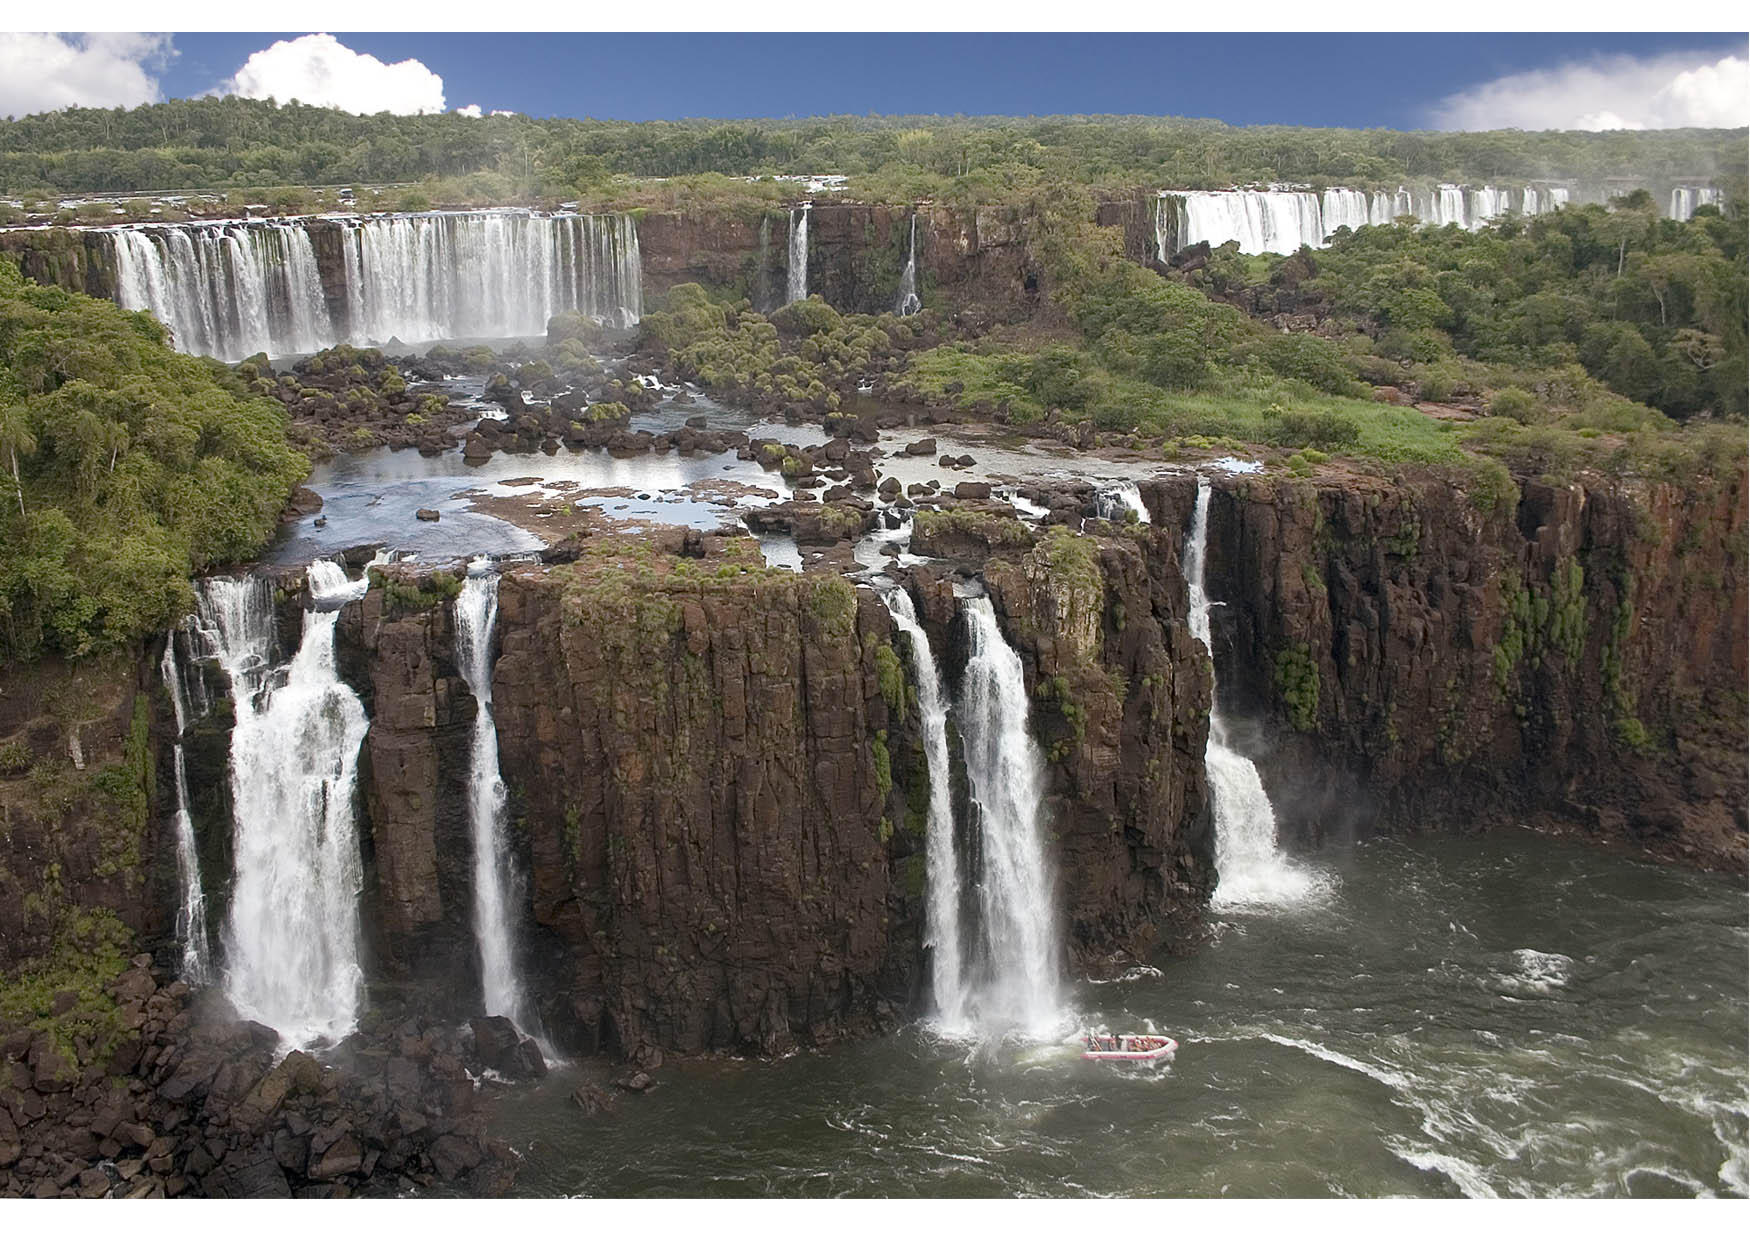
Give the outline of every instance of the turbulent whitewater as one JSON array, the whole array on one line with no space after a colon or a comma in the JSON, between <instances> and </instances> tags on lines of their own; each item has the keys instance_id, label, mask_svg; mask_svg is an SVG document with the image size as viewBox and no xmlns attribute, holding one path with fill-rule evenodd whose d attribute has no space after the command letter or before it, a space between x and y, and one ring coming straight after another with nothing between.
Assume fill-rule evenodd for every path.
<instances>
[{"instance_id":1,"label":"turbulent whitewater","mask_svg":"<svg viewBox=\"0 0 1750 1240\"><path fill-rule=\"evenodd\" d=\"M541 214L523 211L479 211L364 217L125 226L110 229L116 270L116 299L124 308L149 311L171 329L178 350L236 360L261 352L274 356L312 352L344 340L360 344L542 335L552 314L575 310L617 326L631 326L642 318L642 272L636 225L630 215ZM317 248L340 259L324 283Z\"/></svg>"},{"instance_id":2,"label":"turbulent whitewater","mask_svg":"<svg viewBox=\"0 0 1750 1240\"><path fill-rule=\"evenodd\" d=\"M274 1028L291 1044L305 1046L343 1038L356 1024L361 984L358 908L363 866L354 803L359 751L369 723L357 695L337 677L333 634L341 605L361 595L366 581L350 582L339 564L321 559L310 566L301 642L288 666L276 670L270 661L275 643L273 587L263 578L212 579L202 584L198 625L209 651L230 678L235 717L231 743L231 785L234 809L234 874L225 935L225 990L240 1012Z\"/></svg>"},{"instance_id":3,"label":"turbulent whitewater","mask_svg":"<svg viewBox=\"0 0 1750 1240\"><path fill-rule=\"evenodd\" d=\"M476 562L455 602L457 663L476 701L469 783L469 819L473 844L474 924L480 959L484 1008L487 1014L506 1016L525 1034L538 1032L516 961L516 944L511 915L516 877L505 834L507 795L500 768L497 732L492 713L493 646L498 610L499 576L488 563Z\"/></svg>"},{"instance_id":4,"label":"turbulent whitewater","mask_svg":"<svg viewBox=\"0 0 1750 1240\"><path fill-rule=\"evenodd\" d=\"M1214 908L1280 905L1303 900L1320 889L1313 877L1288 862L1279 851L1274 811L1254 763L1231 747L1227 728L1213 693L1205 763L1209 780L1216 837L1217 888L1211 900ZM1189 627L1213 658L1210 621L1211 604L1205 584L1210 486L1207 479L1199 475L1192 530L1187 543L1184 564L1189 596Z\"/></svg>"}]
</instances>

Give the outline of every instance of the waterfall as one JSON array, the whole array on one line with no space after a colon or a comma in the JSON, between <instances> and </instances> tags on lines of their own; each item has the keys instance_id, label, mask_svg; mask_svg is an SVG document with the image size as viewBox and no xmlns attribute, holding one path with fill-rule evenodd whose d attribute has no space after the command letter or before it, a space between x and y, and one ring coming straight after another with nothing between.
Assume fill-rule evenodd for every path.
<instances>
[{"instance_id":1,"label":"waterfall","mask_svg":"<svg viewBox=\"0 0 1750 1240\"><path fill-rule=\"evenodd\" d=\"M1039 814L1044 798L1044 762L1028 728L1028 699L1020 659L1004 639L989 598L972 598L963 606L971 645L960 702L961 732L970 794L977 812L982 866L978 886L989 975L975 1001L983 1027L1019 1026L1035 1036L1047 1034L1060 1022L1058 986L1058 944Z\"/></svg>"},{"instance_id":2,"label":"waterfall","mask_svg":"<svg viewBox=\"0 0 1750 1240\"><path fill-rule=\"evenodd\" d=\"M898 315L905 316L917 313L922 304L917 294L916 269L916 229L917 217L915 210L910 219L908 257L901 276L895 310Z\"/></svg>"},{"instance_id":3,"label":"waterfall","mask_svg":"<svg viewBox=\"0 0 1750 1240\"><path fill-rule=\"evenodd\" d=\"M181 894L175 932L183 948L181 977L192 984L204 984L212 979L211 952L206 916L206 901L199 867L198 854L189 802L182 737L187 726L188 712L175 650L175 635L173 631L168 637L160 670L172 701L175 732L173 751L173 771L175 802L173 824L179 882Z\"/></svg>"},{"instance_id":4,"label":"waterfall","mask_svg":"<svg viewBox=\"0 0 1750 1240\"><path fill-rule=\"evenodd\" d=\"M355 1024L361 981L357 899L362 879L360 844L353 806L359 749L369 724L360 701L334 670L334 632L341 605L362 596L369 578L350 582L339 564L319 559L308 570L309 595L299 648L287 667L275 670L270 661L275 640L272 586L261 578L215 579L203 583L198 623L208 646L230 678L236 715L231 745L231 783L234 806L234 881L226 934L226 990L239 1012L274 1028L295 1045L337 1041Z\"/></svg>"},{"instance_id":5,"label":"waterfall","mask_svg":"<svg viewBox=\"0 0 1750 1240\"><path fill-rule=\"evenodd\" d=\"M1372 222L1370 201L1367 194L1355 190L1331 187L1324 192L1321 203L1322 218L1320 243L1344 226L1354 231Z\"/></svg>"},{"instance_id":6,"label":"waterfall","mask_svg":"<svg viewBox=\"0 0 1750 1240\"><path fill-rule=\"evenodd\" d=\"M769 312L773 307L769 266L771 224L771 214L762 212L758 233L757 288L755 300L755 309L763 313Z\"/></svg>"},{"instance_id":7,"label":"waterfall","mask_svg":"<svg viewBox=\"0 0 1750 1240\"><path fill-rule=\"evenodd\" d=\"M493 645L498 609L499 576L484 559L471 563L469 575L454 605L457 663L476 700L469 788L469 821L473 839L474 923L480 958L485 1013L505 1016L527 1035L538 1031L516 963L511 914L515 886L513 865L506 838L506 789L501 775L497 734L492 712Z\"/></svg>"},{"instance_id":8,"label":"waterfall","mask_svg":"<svg viewBox=\"0 0 1750 1240\"><path fill-rule=\"evenodd\" d=\"M807 202L791 210L788 249L786 304L806 299L808 295L808 224L812 204Z\"/></svg>"},{"instance_id":9,"label":"waterfall","mask_svg":"<svg viewBox=\"0 0 1750 1240\"><path fill-rule=\"evenodd\" d=\"M1487 185L1469 187L1444 183L1431 190L1362 191L1332 186L1319 194L1286 188L1162 192L1157 199L1154 225L1156 258L1164 264L1178 250L1206 241L1213 247L1236 241L1242 254L1290 253L1303 246L1324 247L1339 229L1389 224L1406 214L1436 228L1455 223L1472 231L1506 215L1517 201L1525 216L1552 211L1570 202L1570 190L1562 186L1516 190ZM1718 201L1717 189L1673 189L1669 208L1672 218L1685 218L1703 201Z\"/></svg>"},{"instance_id":10,"label":"waterfall","mask_svg":"<svg viewBox=\"0 0 1750 1240\"><path fill-rule=\"evenodd\" d=\"M1134 483L1121 483L1100 488L1096 494L1097 515L1104 520L1123 521L1126 513L1133 514L1138 524L1150 524L1150 517L1141 497L1139 487Z\"/></svg>"},{"instance_id":11,"label":"waterfall","mask_svg":"<svg viewBox=\"0 0 1750 1240\"><path fill-rule=\"evenodd\" d=\"M1667 216L1676 221L1686 221L1692 218L1696 208L1703 205L1718 205L1721 200L1720 190L1711 186L1676 186L1671 191Z\"/></svg>"},{"instance_id":12,"label":"waterfall","mask_svg":"<svg viewBox=\"0 0 1750 1240\"><path fill-rule=\"evenodd\" d=\"M172 329L178 350L235 360L262 351L274 357L314 351L345 339L361 344L544 334L551 315L573 310L623 328L642 319L641 258L635 222L630 215L545 215L522 211L478 211L373 217L346 221L308 220L131 226L109 229L116 266L116 299L127 309L148 310ZM338 229L346 303L331 312L324 293L311 228Z\"/></svg>"},{"instance_id":13,"label":"waterfall","mask_svg":"<svg viewBox=\"0 0 1750 1240\"><path fill-rule=\"evenodd\" d=\"M904 589L895 589L885 597L895 623L910 643L930 787L926 840L927 885L925 945L930 948L936 1019L945 1032L961 1029L965 1024L967 999L963 977L963 953L960 922L961 876L955 845L952 799L952 772L947 739L947 705L927 635L917 621L911 599Z\"/></svg>"},{"instance_id":14,"label":"waterfall","mask_svg":"<svg viewBox=\"0 0 1750 1240\"><path fill-rule=\"evenodd\" d=\"M1230 747L1227 728L1219 711L1218 684L1213 691L1209 733L1205 758L1215 824L1218 883L1211 906L1225 908L1293 903L1317 890L1313 878L1289 864L1277 848L1277 828L1273 810L1254 763ZM1205 585L1210 484L1199 474L1192 530L1186 548L1184 567L1188 586L1189 628L1213 658L1210 621L1211 604Z\"/></svg>"}]
</instances>

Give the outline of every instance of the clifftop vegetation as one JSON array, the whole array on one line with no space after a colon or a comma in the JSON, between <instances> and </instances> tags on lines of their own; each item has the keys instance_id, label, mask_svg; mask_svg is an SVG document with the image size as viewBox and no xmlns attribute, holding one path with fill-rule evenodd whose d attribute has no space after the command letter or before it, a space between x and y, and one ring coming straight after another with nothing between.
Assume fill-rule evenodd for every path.
<instances>
[{"instance_id":1,"label":"clifftop vegetation","mask_svg":"<svg viewBox=\"0 0 1750 1240\"><path fill-rule=\"evenodd\" d=\"M1744 176L1744 130L1573 132L1409 132L1268 126L1236 127L1212 120L1131 116L973 117L910 116L629 122L521 116L365 116L297 104L227 97L169 101L126 110L74 108L0 123L0 188L12 193L161 191L483 177L503 197L577 196L616 178L840 173L851 176L854 193L910 186L915 194L990 201L1042 176L1090 185L1115 184L1205 188L1273 179L1372 187L1438 180L1604 179L1629 174L1651 179L1724 177L1733 188Z\"/></svg>"},{"instance_id":2,"label":"clifftop vegetation","mask_svg":"<svg viewBox=\"0 0 1750 1240\"><path fill-rule=\"evenodd\" d=\"M190 573L253 555L266 541L288 494L309 469L307 460L287 444L284 411L219 362L173 353L162 327L145 314L125 312L110 302L26 282L9 263L0 267L0 665L46 652L75 657L112 649L165 627L191 607Z\"/></svg>"}]
</instances>

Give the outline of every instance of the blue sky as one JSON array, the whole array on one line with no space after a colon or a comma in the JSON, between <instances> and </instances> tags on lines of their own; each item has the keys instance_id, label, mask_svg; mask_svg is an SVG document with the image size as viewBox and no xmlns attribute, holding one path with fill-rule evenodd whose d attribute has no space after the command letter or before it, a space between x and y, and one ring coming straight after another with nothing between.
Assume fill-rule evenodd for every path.
<instances>
[{"instance_id":1,"label":"blue sky","mask_svg":"<svg viewBox=\"0 0 1750 1240\"><path fill-rule=\"evenodd\" d=\"M886 112L1039 114L1104 112L1207 116L1238 124L1276 123L1399 128L1423 126L1435 101L1498 78L1603 56L1653 57L1663 53L1744 54L1743 35L1543 34L1274 35L636 34L490 35L340 34L344 45L390 63L414 57L442 77L449 107L471 104L536 114L634 119ZM162 86L167 97L199 94L236 71L250 54L289 34L180 34Z\"/></svg>"},{"instance_id":2,"label":"blue sky","mask_svg":"<svg viewBox=\"0 0 1750 1240\"><path fill-rule=\"evenodd\" d=\"M111 107L218 91L336 106L359 112L461 109L626 119L885 113L1129 113L1217 118L1231 123L1410 128L1656 128L1686 125L1740 126L1750 122L1750 62L1744 34L1666 34L480 34L284 32L174 34L0 34L0 117L76 105Z\"/></svg>"}]
</instances>

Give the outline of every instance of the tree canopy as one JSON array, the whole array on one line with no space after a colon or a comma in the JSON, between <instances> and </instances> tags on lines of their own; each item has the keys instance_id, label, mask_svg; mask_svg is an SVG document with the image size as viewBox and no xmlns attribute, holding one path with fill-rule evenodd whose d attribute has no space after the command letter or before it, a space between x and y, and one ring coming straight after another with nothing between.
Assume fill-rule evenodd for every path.
<instances>
[{"instance_id":1,"label":"tree canopy","mask_svg":"<svg viewBox=\"0 0 1750 1240\"><path fill-rule=\"evenodd\" d=\"M616 174L663 178L709 172L735 176L835 173L946 180L1027 168L1089 184L1111 181L1195 188L1282 179L1373 187L1409 181L1643 178L1650 181L1723 177L1732 189L1744 178L1744 130L1569 132L1410 132L1275 126L1234 127L1214 120L1134 116L982 117L890 116L633 122L510 115L365 116L293 103L226 97L176 100L129 109L74 108L0 122L0 187L10 192L142 192L255 186L398 182L490 172L511 179L524 194L574 192Z\"/></svg>"},{"instance_id":2,"label":"tree canopy","mask_svg":"<svg viewBox=\"0 0 1750 1240\"><path fill-rule=\"evenodd\" d=\"M252 556L266 542L288 494L309 470L306 459L287 444L284 412L219 363L174 353L159 323L106 301L26 282L10 264L0 263L0 589L0 662L52 652L74 658L122 646L173 621L190 610L190 573Z\"/></svg>"}]
</instances>

